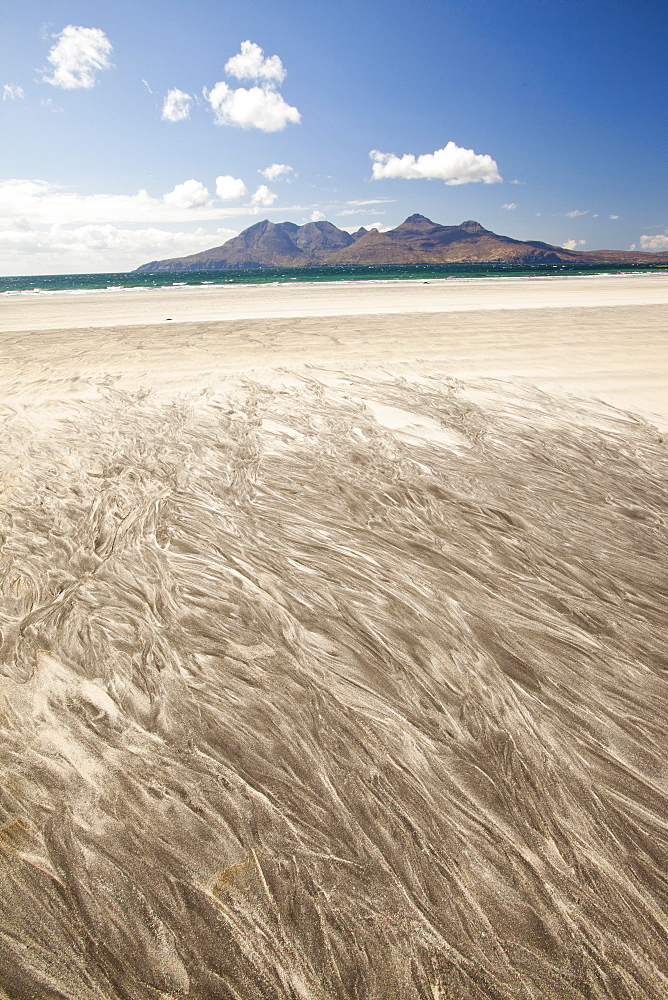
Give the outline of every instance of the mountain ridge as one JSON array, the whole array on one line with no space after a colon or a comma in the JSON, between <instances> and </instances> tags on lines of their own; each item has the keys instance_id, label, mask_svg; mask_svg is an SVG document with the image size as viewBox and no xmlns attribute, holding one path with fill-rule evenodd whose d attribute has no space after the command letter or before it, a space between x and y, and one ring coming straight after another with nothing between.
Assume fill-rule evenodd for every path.
<instances>
[{"instance_id":1,"label":"mountain ridge","mask_svg":"<svg viewBox=\"0 0 668 1000\"><path fill-rule=\"evenodd\" d=\"M469 219L457 225L443 226L416 212L393 229L382 233L375 229L367 230L361 227L353 235L325 220L298 225L291 222L274 223L266 219L254 224L220 246L185 256L152 261L135 268L135 272L197 270L219 270L273 267L297 268L315 266L369 266L453 263L505 264L513 266L567 262L596 263L668 263L668 254L637 251L575 251L538 241L522 241L487 230L478 221Z\"/></svg>"}]
</instances>

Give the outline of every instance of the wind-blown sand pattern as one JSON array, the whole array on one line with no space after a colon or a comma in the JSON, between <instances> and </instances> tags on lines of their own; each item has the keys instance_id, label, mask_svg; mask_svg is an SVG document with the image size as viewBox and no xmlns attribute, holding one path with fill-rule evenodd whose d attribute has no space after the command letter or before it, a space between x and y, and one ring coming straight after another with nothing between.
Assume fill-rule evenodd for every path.
<instances>
[{"instance_id":1,"label":"wind-blown sand pattern","mask_svg":"<svg viewBox=\"0 0 668 1000\"><path fill-rule=\"evenodd\" d=\"M0 983L9 998L235 998L239 1000L663 999L668 992L668 636L666 630L666 537L668 449L658 424L560 386L555 358L572 337L598 351L598 373L608 344L634 329L637 367L657 381L653 358L665 330L666 308L659 305L478 315L191 324L3 336L1 561ZM506 329L527 335L543 360L488 360L475 339ZM469 355L457 354L470 323ZM355 353L366 339L367 362Z\"/></svg>"}]
</instances>

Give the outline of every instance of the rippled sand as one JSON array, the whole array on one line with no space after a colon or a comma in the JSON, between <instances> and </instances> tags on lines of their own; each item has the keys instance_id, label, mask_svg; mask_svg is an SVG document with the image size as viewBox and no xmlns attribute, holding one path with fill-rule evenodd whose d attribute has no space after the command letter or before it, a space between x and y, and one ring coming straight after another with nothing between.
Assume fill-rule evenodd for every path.
<instances>
[{"instance_id":1,"label":"rippled sand","mask_svg":"<svg viewBox=\"0 0 668 1000\"><path fill-rule=\"evenodd\" d=\"M0 983L9 998L236 998L240 1000L525 1000L658 1000L668 993L668 839L666 559L668 389L665 303L632 300L617 304L439 310L365 314L159 322L145 312L137 323L62 329L2 333L0 701Z\"/></svg>"}]
</instances>

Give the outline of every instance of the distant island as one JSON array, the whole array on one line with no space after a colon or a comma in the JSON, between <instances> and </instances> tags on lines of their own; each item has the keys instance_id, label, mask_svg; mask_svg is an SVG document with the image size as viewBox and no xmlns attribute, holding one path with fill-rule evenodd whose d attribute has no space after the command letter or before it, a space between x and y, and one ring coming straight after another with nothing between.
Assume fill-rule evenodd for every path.
<instances>
[{"instance_id":1,"label":"distant island","mask_svg":"<svg viewBox=\"0 0 668 1000\"><path fill-rule=\"evenodd\" d=\"M393 230L386 232L361 228L351 234L326 221L311 222L301 226L291 222L273 223L264 219L222 245L195 254L146 263L137 268L138 272L242 269L271 267L374 266L412 264L495 264L522 266L569 262L583 264L668 263L668 253L603 250L587 252L569 250L538 241L522 241L493 233L474 220L469 220L453 226L440 225L419 214L413 214Z\"/></svg>"}]
</instances>

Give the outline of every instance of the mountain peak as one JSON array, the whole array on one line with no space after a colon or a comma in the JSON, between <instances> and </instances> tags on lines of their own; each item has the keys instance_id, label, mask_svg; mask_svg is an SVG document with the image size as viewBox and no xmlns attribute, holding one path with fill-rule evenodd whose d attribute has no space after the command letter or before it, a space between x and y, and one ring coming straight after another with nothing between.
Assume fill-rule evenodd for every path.
<instances>
[{"instance_id":1,"label":"mountain peak","mask_svg":"<svg viewBox=\"0 0 668 1000\"><path fill-rule=\"evenodd\" d=\"M458 228L463 229L470 233L487 232L481 224L474 220L466 220L460 224Z\"/></svg>"},{"instance_id":2,"label":"mountain peak","mask_svg":"<svg viewBox=\"0 0 668 1000\"><path fill-rule=\"evenodd\" d=\"M576 258L605 263L621 262L668 261L668 254L652 254L604 251L578 254L545 243L518 240L489 231L478 222L470 219L459 224L446 226L434 222L417 212L392 230L380 233L375 227L369 232L363 227L351 234L324 220L298 225L289 221L278 223L262 220L220 246L185 257L149 262L136 270L143 271L209 270L274 267L349 266L376 266L414 264L507 264L512 266L570 261Z\"/></svg>"},{"instance_id":3,"label":"mountain peak","mask_svg":"<svg viewBox=\"0 0 668 1000\"><path fill-rule=\"evenodd\" d=\"M401 225L405 225L409 224L413 227L426 225L431 227L436 224L423 215L418 213L415 213L407 218Z\"/></svg>"}]
</instances>

